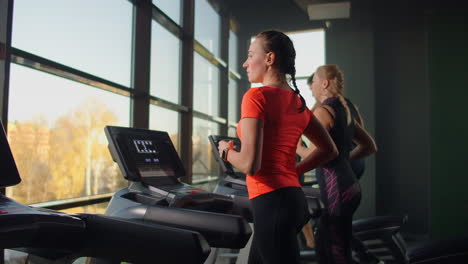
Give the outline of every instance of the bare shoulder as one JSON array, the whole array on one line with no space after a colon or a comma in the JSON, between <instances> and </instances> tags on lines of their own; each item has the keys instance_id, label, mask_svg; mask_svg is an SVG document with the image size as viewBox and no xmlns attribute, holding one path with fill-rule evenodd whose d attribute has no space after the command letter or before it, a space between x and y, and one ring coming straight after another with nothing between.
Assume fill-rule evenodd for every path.
<instances>
[{"instance_id":1,"label":"bare shoulder","mask_svg":"<svg viewBox=\"0 0 468 264\"><path fill-rule=\"evenodd\" d=\"M333 110L330 106L324 105L322 105L322 106L315 109L314 111L314 115L327 130L331 128L333 126L333 122L334 116L331 116L335 114Z\"/></svg>"}]
</instances>

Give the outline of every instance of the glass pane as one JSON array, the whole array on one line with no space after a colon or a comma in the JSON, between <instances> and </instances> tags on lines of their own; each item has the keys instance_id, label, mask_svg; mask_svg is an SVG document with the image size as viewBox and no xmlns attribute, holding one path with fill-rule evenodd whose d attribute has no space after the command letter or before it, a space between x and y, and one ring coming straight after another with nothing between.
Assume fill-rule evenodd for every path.
<instances>
[{"instance_id":1,"label":"glass pane","mask_svg":"<svg viewBox=\"0 0 468 264\"><path fill-rule=\"evenodd\" d=\"M228 93L228 120L232 122L237 122L239 121L238 112L240 104L238 98L238 85L237 81L233 80L234 79L229 78Z\"/></svg>"},{"instance_id":2,"label":"glass pane","mask_svg":"<svg viewBox=\"0 0 468 264\"><path fill-rule=\"evenodd\" d=\"M219 114L219 79L220 73L219 69L212 64L196 52L194 55L194 95L193 93L194 101L194 109L197 111L216 116Z\"/></svg>"},{"instance_id":3,"label":"glass pane","mask_svg":"<svg viewBox=\"0 0 468 264\"><path fill-rule=\"evenodd\" d=\"M216 123L204 120L197 118L193 118L193 134L192 138L193 144L193 159L192 163L193 177L193 182L195 182L219 176L219 167L217 163L214 158L208 138L209 135L218 135L219 131L219 127Z\"/></svg>"},{"instance_id":4,"label":"glass pane","mask_svg":"<svg viewBox=\"0 0 468 264\"><path fill-rule=\"evenodd\" d=\"M323 30L316 30L312 31L293 33L289 33L287 34L291 39L293 41L296 52L296 76L310 76L315 70L319 66L325 64L325 35Z\"/></svg>"},{"instance_id":5,"label":"glass pane","mask_svg":"<svg viewBox=\"0 0 468 264\"><path fill-rule=\"evenodd\" d=\"M124 0L82 0L78 1L68 0L59 0L37 1L16 0L14 6L12 43L14 47L57 62L126 86L130 86L131 63L132 13L133 7L130 1Z\"/></svg>"},{"instance_id":6,"label":"glass pane","mask_svg":"<svg viewBox=\"0 0 468 264\"><path fill-rule=\"evenodd\" d=\"M104 133L104 126L109 125L128 126L130 102L129 98L38 71L21 66L11 64L10 86L8 136L19 171L23 180L20 185L7 189L8 196L25 204L52 200L63 199L113 192L127 184L119 170L117 164L113 162L107 147L108 143Z\"/></svg>"},{"instance_id":7,"label":"glass pane","mask_svg":"<svg viewBox=\"0 0 468 264\"><path fill-rule=\"evenodd\" d=\"M228 136L231 137L237 137L237 131L235 127L228 127Z\"/></svg>"},{"instance_id":8,"label":"glass pane","mask_svg":"<svg viewBox=\"0 0 468 264\"><path fill-rule=\"evenodd\" d=\"M178 24L182 23L181 22L181 16L182 12L181 5L181 0L153 0L152 3Z\"/></svg>"},{"instance_id":9,"label":"glass pane","mask_svg":"<svg viewBox=\"0 0 468 264\"><path fill-rule=\"evenodd\" d=\"M151 56L151 94L174 103L179 103L180 79L180 75L181 71L180 66L180 61L181 41L176 37L156 22L152 22L152 33Z\"/></svg>"},{"instance_id":10,"label":"glass pane","mask_svg":"<svg viewBox=\"0 0 468 264\"><path fill-rule=\"evenodd\" d=\"M237 72L239 71L238 58L238 40L237 36L233 31L229 31L229 68L234 71Z\"/></svg>"},{"instance_id":11,"label":"glass pane","mask_svg":"<svg viewBox=\"0 0 468 264\"><path fill-rule=\"evenodd\" d=\"M194 29L195 39L199 42L216 56L219 56L220 36L220 26L221 20L219 15L207 1L208 0L195 0L195 22Z\"/></svg>"},{"instance_id":12,"label":"glass pane","mask_svg":"<svg viewBox=\"0 0 468 264\"><path fill-rule=\"evenodd\" d=\"M179 114L178 112L167 109L154 105L150 105L150 123L149 125L151 130L155 130L166 131L169 135L178 152L179 150Z\"/></svg>"},{"instance_id":13,"label":"glass pane","mask_svg":"<svg viewBox=\"0 0 468 264\"><path fill-rule=\"evenodd\" d=\"M313 98L312 93L308 85L307 84L307 80L305 79L300 79L302 80L297 80L296 83L299 89L301 94L304 98L306 102L307 107L310 109L312 108L316 101L314 97Z\"/></svg>"}]
</instances>

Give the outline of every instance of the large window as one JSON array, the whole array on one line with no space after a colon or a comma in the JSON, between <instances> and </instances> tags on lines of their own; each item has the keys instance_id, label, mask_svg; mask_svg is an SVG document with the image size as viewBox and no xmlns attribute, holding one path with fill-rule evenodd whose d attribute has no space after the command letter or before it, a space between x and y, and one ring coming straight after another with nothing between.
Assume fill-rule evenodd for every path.
<instances>
[{"instance_id":1,"label":"large window","mask_svg":"<svg viewBox=\"0 0 468 264\"><path fill-rule=\"evenodd\" d=\"M104 126L109 125L129 126L129 98L115 94L25 67L11 64L8 134L10 144L23 181L20 185L8 189L8 195L23 203L32 203L112 192L124 184L123 179L116 165L112 160L107 149L107 142L104 132Z\"/></svg>"},{"instance_id":2,"label":"large window","mask_svg":"<svg viewBox=\"0 0 468 264\"><path fill-rule=\"evenodd\" d=\"M163 12L172 19L175 23L180 24L181 24L181 14L182 16L181 0L154 0L152 1L155 6L156 6Z\"/></svg>"},{"instance_id":3,"label":"large window","mask_svg":"<svg viewBox=\"0 0 468 264\"><path fill-rule=\"evenodd\" d=\"M219 113L219 86L220 70L214 65L197 53L194 53L194 92L193 90L194 97L194 110L210 115L217 116Z\"/></svg>"},{"instance_id":4,"label":"large window","mask_svg":"<svg viewBox=\"0 0 468 264\"><path fill-rule=\"evenodd\" d=\"M25 51L103 78L130 87L131 62L132 10L132 4L126 0L82 0L78 1L64 0L32 1L22 0L15 0L14 5L12 46Z\"/></svg>"},{"instance_id":5,"label":"large window","mask_svg":"<svg viewBox=\"0 0 468 264\"><path fill-rule=\"evenodd\" d=\"M208 2L207 0L196 0L195 3L195 33L195 39L199 42L215 56L219 56L220 50L220 30L221 20L218 14Z\"/></svg>"},{"instance_id":6,"label":"large window","mask_svg":"<svg viewBox=\"0 0 468 264\"><path fill-rule=\"evenodd\" d=\"M179 152L179 113L175 111L169 110L165 108L153 105L150 105L150 129L154 130L167 131L175 147Z\"/></svg>"},{"instance_id":7,"label":"large window","mask_svg":"<svg viewBox=\"0 0 468 264\"><path fill-rule=\"evenodd\" d=\"M180 39L175 36L156 22L152 21L151 62L151 94L176 104L180 102L180 64L181 62L180 57L181 43Z\"/></svg>"},{"instance_id":8,"label":"large window","mask_svg":"<svg viewBox=\"0 0 468 264\"><path fill-rule=\"evenodd\" d=\"M231 123L237 123L239 120L239 116L238 112L240 107L238 97L238 85L237 81L231 78L229 78L228 93L228 121Z\"/></svg>"},{"instance_id":9,"label":"large window","mask_svg":"<svg viewBox=\"0 0 468 264\"><path fill-rule=\"evenodd\" d=\"M35 203L111 193L124 186L126 182L110 156L104 131L105 125L130 126L130 121L132 36L133 14L133 4L128 0L78 1L63 0L35 1L16 0L14 6L12 41L12 61L9 79L8 126L8 137L17 164L23 180L21 184L7 189L7 194L22 203Z\"/></svg>"},{"instance_id":10,"label":"large window","mask_svg":"<svg viewBox=\"0 0 468 264\"><path fill-rule=\"evenodd\" d=\"M239 71L238 54L238 39L237 34L230 30L229 33L229 70L232 71L236 72Z\"/></svg>"},{"instance_id":11,"label":"large window","mask_svg":"<svg viewBox=\"0 0 468 264\"><path fill-rule=\"evenodd\" d=\"M193 146L193 181L195 182L205 180L212 178L217 178L219 170L219 167L213 156L213 152L211 150L211 146L207 136L211 135L215 135L219 134L219 125L216 123L204 120L198 118L194 118L193 123L193 134L192 138Z\"/></svg>"},{"instance_id":12,"label":"large window","mask_svg":"<svg viewBox=\"0 0 468 264\"><path fill-rule=\"evenodd\" d=\"M185 107L181 105L181 71L182 55L181 51L182 43L181 37L182 28L180 27L182 11L182 0L153 0L153 4L160 10L153 8L153 19L151 27L151 63L150 86L150 95L160 102L156 105L150 105L150 121L149 128L155 130L159 130L168 132L174 145L179 153L181 151L179 147L180 115L180 111ZM157 19L163 15L169 16L173 21ZM152 99L151 103L156 103ZM159 14L155 16L155 12ZM160 104L162 100L164 104Z\"/></svg>"},{"instance_id":13,"label":"large window","mask_svg":"<svg viewBox=\"0 0 468 264\"><path fill-rule=\"evenodd\" d=\"M302 96L304 97L308 108L310 108L315 104L315 100L312 96L312 94L306 82L307 78L315 71L317 67L325 63L325 35L324 30L312 30L314 31L293 32L287 33L293 42L296 52L296 74L297 84Z\"/></svg>"},{"instance_id":14,"label":"large window","mask_svg":"<svg viewBox=\"0 0 468 264\"><path fill-rule=\"evenodd\" d=\"M220 83L228 83L221 80L228 77L222 75L223 69L228 67L220 57L221 33L221 17L212 5L206 0L197 0L194 7L195 17L194 32L195 44L194 48L193 103L194 114L193 121L193 130L192 134L193 146L192 169L194 182L202 182L217 178L219 174L218 166L213 156L208 139L208 135L215 134L219 134L219 127L226 124L227 116L222 116L220 106L222 101L220 97L221 89L228 89L228 87L220 87Z\"/></svg>"},{"instance_id":15,"label":"large window","mask_svg":"<svg viewBox=\"0 0 468 264\"><path fill-rule=\"evenodd\" d=\"M237 34L230 30L229 33L229 70L228 99L228 135L233 137L237 137L236 129L240 116L240 107L239 88L240 84L239 83L240 77L238 71L240 67L239 62L238 55L238 39Z\"/></svg>"},{"instance_id":16,"label":"large window","mask_svg":"<svg viewBox=\"0 0 468 264\"><path fill-rule=\"evenodd\" d=\"M127 183L110 156L104 130L105 125L148 127L150 129L167 131L180 154L187 150L192 152L192 165L193 183L216 181L219 171L208 141L208 135L226 132L234 136L239 117L241 76L238 58L238 37L231 27L229 41L220 39L228 33L220 31L227 18L219 14L224 1L194 0L194 5L183 12L185 0L154 0L140 3L130 0L60 0L38 1L16 0L13 9L10 83L8 87L8 137L23 180L18 186L7 188L7 194L20 202L42 206L58 205L62 208L72 207L78 200L84 207L66 209L71 212L78 210L103 210L105 204L97 204ZM182 25L183 19L192 19L193 10L194 26L193 36ZM193 72L185 71L192 62L192 54L182 53L182 47L192 50L185 42L193 44ZM228 48L229 54L220 54L223 49ZM134 61L142 62L135 68ZM139 31L133 31L138 22ZM193 83L182 82L193 79ZM183 139L180 134L188 134Z\"/></svg>"}]
</instances>

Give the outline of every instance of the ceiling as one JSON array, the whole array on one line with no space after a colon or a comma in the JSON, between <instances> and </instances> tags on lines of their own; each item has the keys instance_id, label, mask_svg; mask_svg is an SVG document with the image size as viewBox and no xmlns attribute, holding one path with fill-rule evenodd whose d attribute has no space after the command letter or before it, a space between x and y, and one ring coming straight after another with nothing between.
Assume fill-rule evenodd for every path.
<instances>
[{"instance_id":1,"label":"ceiling","mask_svg":"<svg viewBox=\"0 0 468 264\"><path fill-rule=\"evenodd\" d=\"M226 0L227 6L229 12L239 24L242 31L247 34L254 34L267 29L274 29L284 31L291 31L324 27L324 21L310 21L307 11L307 5L314 3L322 3L337 2L335 1L299 0Z\"/></svg>"}]
</instances>

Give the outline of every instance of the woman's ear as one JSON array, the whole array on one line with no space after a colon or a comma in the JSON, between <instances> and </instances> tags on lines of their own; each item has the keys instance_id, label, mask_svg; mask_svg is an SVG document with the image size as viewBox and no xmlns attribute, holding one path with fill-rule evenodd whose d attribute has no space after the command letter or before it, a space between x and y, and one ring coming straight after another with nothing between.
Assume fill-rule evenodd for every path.
<instances>
[{"instance_id":1,"label":"woman's ear","mask_svg":"<svg viewBox=\"0 0 468 264\"><path fill-rule=\"evenodd\" d=\"M268 66L269 66L273 65L276 58L275 53L271 52L267 52L269 53L266 53L266 61Z\"/></svg>"},{"instance_id":2,"label":"woman's ear","mask_svg":"<svg viewBox=\"0 0 468 264\"><path fill-rule=\"evenodd\" d=\"M323 79L322 84L323 89L327 89L328 88L330 83L329 84L329 80L324 80Z\"/></svg>"}]
</instances>

